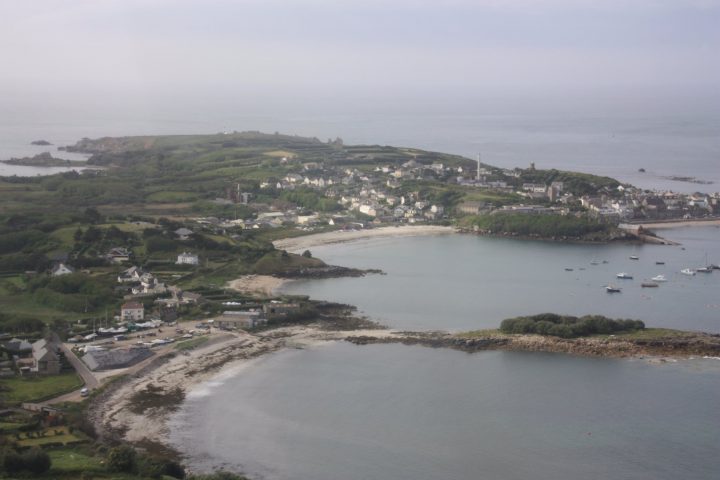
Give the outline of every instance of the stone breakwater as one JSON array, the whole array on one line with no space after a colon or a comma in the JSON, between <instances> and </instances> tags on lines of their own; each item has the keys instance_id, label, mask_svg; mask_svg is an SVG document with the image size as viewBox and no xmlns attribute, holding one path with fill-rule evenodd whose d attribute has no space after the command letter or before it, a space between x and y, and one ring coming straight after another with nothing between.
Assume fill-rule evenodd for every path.
<instances>
[{"instance_id":1,"label":"stone breakwater","mask_svg":"<svg viewBox=\"0 0 720 480\"><path fill-rule=\"evenodd\" d=\"M455 335L440 332L416 334L405 332L395 337L349 336L344 340L357 345L364 345L380 343L399 343L407 345L418 345L436 348L450 348L470 353L485 350L495 350L564 353L582 356L624 358L628 357L659 356L680 357L705 356L720 357L720 336L702 333L685 334L676 337L672 335L650 339L640 339L616 337L602 338L581 338L571 339L534 335L499 335L477 336Z\"/></svg>"}]
</instances>

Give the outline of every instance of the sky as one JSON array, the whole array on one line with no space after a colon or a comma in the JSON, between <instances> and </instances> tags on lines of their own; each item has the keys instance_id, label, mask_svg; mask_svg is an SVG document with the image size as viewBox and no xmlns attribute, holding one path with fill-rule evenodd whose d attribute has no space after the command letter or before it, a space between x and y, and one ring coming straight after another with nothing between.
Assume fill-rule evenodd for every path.
<instances>
[{"instance_id":1,"label":"sky","mask_svg":"<svg viewBox=\"0 0 720 480\"><path fill-rule=\"evenodd\" d=\"M455 95L537 95L572 92L578 95L611 95L615 92L668 96L689 94L720 98L720 0L314 0L3 0L0 4L0 101L93 101L140 102L182 96L196 102L212 102L231 97L237 102L284 102L305 98L354 98L360 101L391 97L437 99Z\"/></svg>"}]
</instances>

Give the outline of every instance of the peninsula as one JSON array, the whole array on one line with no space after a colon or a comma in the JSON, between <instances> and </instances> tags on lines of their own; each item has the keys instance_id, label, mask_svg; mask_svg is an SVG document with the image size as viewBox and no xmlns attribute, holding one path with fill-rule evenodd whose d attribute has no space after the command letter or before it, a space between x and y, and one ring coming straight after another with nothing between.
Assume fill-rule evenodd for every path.
<instances>
[{"instance_id":1,"label":"peninsula","mask_svg":"<svg viewBox=\"0 0 720 480\"><path fill-rule=\"evenodd\" d=\"M457 231L559 241L636 241L639 235L620 229L620 221L691 220L717 214L718 194L678 195L640 190L607 177L535 168L499 168L456 155L377 145L349 146L342 141L253 132L236 132L227 134L84 139L63 150L90 154L88 162L67 163L48 154L14 161L19 165L97 167L44 177L0 177L0 332L3 405L6 412L1 435L17 449L33 452L10 460L21 472L43 454L36 449L46 445L57 477L72 478L82 471L104 475L109 464L118 472L150 477L181 474L179 459L165 444L165 420L196 382L206 379L231 362L245 362L264 353L340 340L361 344L395 342L474 351L488 349L540 351L611 357L718 356L718 337L706 334L647 329L628 324L628 328L586 331L585 319L561 320L568 328L551 325L554 317L543 317L534 330L465 332L402 332L385 329L357 315L352 306L276 294L277 286L288 279L380 275L380 269L361 270L327 264L310 251L314 246L366 237L447 234ZM615 325L598 319L592 325ZM144 448L141 455L127 445Z\"/></svg>"}]
</instances>

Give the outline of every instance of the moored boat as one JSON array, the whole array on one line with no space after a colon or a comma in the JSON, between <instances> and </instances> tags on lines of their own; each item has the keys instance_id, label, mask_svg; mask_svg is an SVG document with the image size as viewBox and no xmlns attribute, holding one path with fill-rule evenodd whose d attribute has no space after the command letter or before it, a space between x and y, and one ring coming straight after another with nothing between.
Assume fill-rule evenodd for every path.
<instances>
[{"instance_id":1,"label":"moored boat","mask_svg":"<svg viewBox=\"0 0 720 480\"><path fill-rule=\"evenodd\" d=\"M650 288L659 287L659 284L654 282L643 282L642 284L641 282L641 287L646 288Z\"/></svg>"},{"instance_id":2,"label":"moored boat","mask_svg":"<svg viewBox=\"0 0 720 480\"><path fill-rule=\"evenodd\" d=\"M707 267L700 267L696 269L696 272L703 273L712 273L713 269L709 266L705 266Z\"/></svg>"},{"instance_id":3,"label":"moored boat","mask_svg":"<svg viewBox=\"0 0 720 480\"><path fill-rule=\"evenodd\" d=\"M665 265L665 262L663 261L656 261L655 264L658 265Z\"/></svg>"},{"instance_id":4,"label":"moored boat","mask_svg":"<svg viewBox=\"0 0 720 480\"><path fill-rule=\"evenodd\" d=\"M667 278L664 275L660 274L651 278L652 281L655 282L667 282Z\"/></svg>"},{"instance_id":5,"label":"moored boat","mask_svg":"<svg viewBox=\"0 0 720 480\"><path fill-rule=\"evenodd\" d=\"M631 260L639 260L639 257L636 255L632 255L628 258Z\"/></svg>"},{"instance_id":6,"label":"moored boat","mask_svg":"<svg viewBox=\"0 0 720 480\"><path fill-rule=\"evenodd\" d=\"M613 286L614 285L607 285L606 288L606 292L609 293L621 293L621 288Z\"/></svg>"},{"instance_id":7,"label":"moored boat","mask_svg":"<svg viewBox=\"0 0 720 480\"><path fill-rule=\"evenodd\" d=\"M689 268L685 268L680 271L682 274L690 276L694 276L696 273L695 271Z\"/></svg>"},{"instance_id":8,"label":"moored boat","mask_svg":"<svg viewBox=\"0 0 720 480\"><path fill-rule=\"evenodd\" d=\"M623 272L621 272L616 275L617 278L622 279L633 279L633 277L631 274Z\"/></svg>"}]
</instances>

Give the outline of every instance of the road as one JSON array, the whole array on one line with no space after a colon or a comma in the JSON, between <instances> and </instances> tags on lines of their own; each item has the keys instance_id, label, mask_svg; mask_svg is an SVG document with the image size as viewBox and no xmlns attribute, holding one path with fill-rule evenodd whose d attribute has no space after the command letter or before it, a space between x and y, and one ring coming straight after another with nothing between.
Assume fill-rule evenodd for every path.
<instances>
[{"instance_id":1,"label":"road","mask_svg":"<svg viewBox=\"0 0 720 480\"><path fill-rule=\"evenodd\" d=\"M66 358L83 380L87 389L91 390L96 388L99 386L99 382L95 376L85 363L74 354L65 344L58 342L59 347L64 353Z\"/></svg>"}]
</instances>

